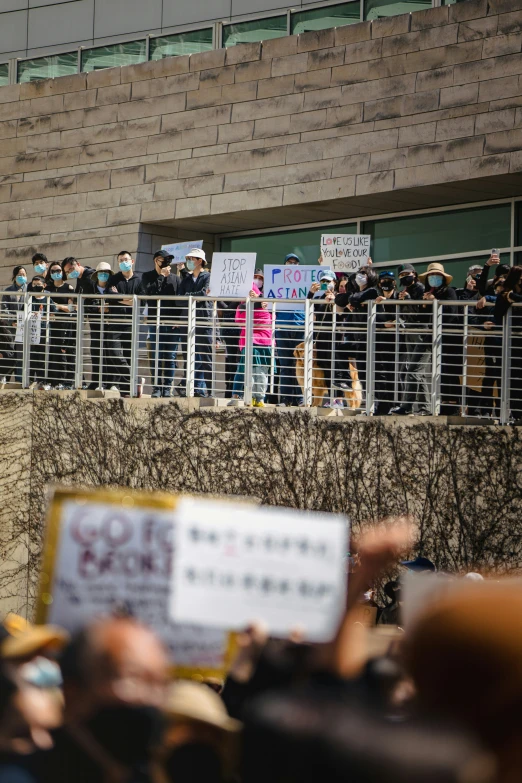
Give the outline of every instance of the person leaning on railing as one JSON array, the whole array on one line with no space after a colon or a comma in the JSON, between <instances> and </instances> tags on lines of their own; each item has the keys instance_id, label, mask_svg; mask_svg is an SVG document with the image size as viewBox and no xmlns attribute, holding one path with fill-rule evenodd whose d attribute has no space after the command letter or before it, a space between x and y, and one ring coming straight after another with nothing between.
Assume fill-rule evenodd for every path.
<instances>
[{"instance_id":1,"label":"person leaning on railing","mask_svg":"<svg viewBox=\"0 0 522 783\"><path fill-rule=\"evenodd\" d=\"M15 342L15 337L17 329L17 323L18 313L24 311L24 299L23 295L27 290L27 272L24 266L19 265L14 267L12 275L12 284L6 288L1 301L1 311L3 324L10 330L13 342L13 362L9 369L6 369L5 375L7 382L13 373L17 383L22 383L22 366L23 356L22 343Z\"/></svg>"},{"instance_id":2,"label":"person leaning on railing","mask_svg":"<svg viewBox=\"0 0 522 783\"><path fill-rule=\"evenodd\" d=\"M113 380L112 374L114 370L111 366L110 344L108 324L109 301L103 298L107 292L108 281L113 275L111 265L107 262L100 262L95 271L84 284L84 292L99 295L100 298L85 298L84 309L89 321L91 362L92 364L91 381L87 388L91 390L103 390L106 386L111 387ZM102 338L102 321L103 327L104 338Z\"/></svg>"},{"instance_id":3,"label":"person leaning on railing","mask_svg":"<svg viewBox=\"0 0 522 783\"><path fill-rule=\"evenodd\" d=\"M343 407L342 402L330 396L330 391L332 387L332 344L333 312L336 296L335 290L336 276L334 271L327 270L323 274L320 282L313 283L306 298L314 300L314 334L315 360L324 376L324 382L326 389L326 394L322 407Z\"/></svg>"},{"instance_id":4,"label":"person leaning on railing","mask_svg":"<svg viewBox=\"0 0 522 783\"><path fill-rule=\"evenodd\" d=\"M205 252L201 249L193 248L186 257L186 267L188 274L181 282L179 290L180 295L198 297L196 308L195 351L194 370L194 397L208 397L212 395L212 370L211 357L213 304L204 298L208 297L210 281L210 274L205 268L207 263ZM184 305L179 311L185 325L187 323L188 315L188 306ZM183 344L187 345L187 325L180 328Z\"/></svg>"},{"instance_id":5,"label":"person leaning on railing","mask_svg":"<svg viewBox=\"0 0 522 783\"><path fill-rule=\"evenodd\" d=\"M395 387L395 359L397 352L397 332L396 328L397 312L397 305L389 303L398 301L395 276L392 271L385 270L379 273L379 295L376 300L377 307L376 316L377 329L375 344L375 398L374 415L387 415L393 406Z\"/></svg>"},{"instance_id":6,"label":"person leaning on railing","mask_svg":"<svg viewBox=\"0 0 522 783\"><path fill-rule=\"evenodd\" d=\"M510 355L511 361L511 369L509 381L510 385L510 406L511 414L516 424L522 424L522 305L512 309L512 331ZM511 268L505 280L502 291L497 297L494 309L494 319L496 324L500 325L513 304L521 305L522 301L522 266L516 266Z\"/></svg>"},{"instance_id":7,"label":"person leaning on railing","mask_svg":"<svg viewBox=\"0 0 522 783\"><path fill-rule=\"evenodd\" d=\"M63 280L64 276L62 266L59 262L53 262L49 266L45 277L47 290L57 309L56 319L50 324L49 357L49 381L57 390L74 389L74 351L75 347L73 338L75 323L72 315L74 299L62 295L74 294L74 288Z\"/></svg>"}]
</instances>

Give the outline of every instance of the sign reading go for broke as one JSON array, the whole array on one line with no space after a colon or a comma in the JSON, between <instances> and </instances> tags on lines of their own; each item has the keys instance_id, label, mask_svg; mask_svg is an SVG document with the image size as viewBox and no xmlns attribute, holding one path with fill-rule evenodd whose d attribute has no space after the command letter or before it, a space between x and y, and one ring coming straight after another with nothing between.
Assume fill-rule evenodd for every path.
<instances>
[{"instance_id":1,"label":"sign reading go for broke","mask_svg":"<svg viewBox=\"0 0 522 783\"><path fill-rule=\"evenodd\" d=\"M257 253L214 253L212 259L210 286L210 296L247 298L252 288Z\"/></svg>"},{"instance_id":2,"label":"sign reading go for broke","mask_svg":"<svg viewBox=\"0 0 522 783\"><path fill-rule=\"evenodd\" d=\"M366 265L369 259L371 238L369 235L333 234L324 234L321 238L321 253L324 263L331 266L334 271L351 273L356 271L361 267Z\"/></svg>"},{"instance_id":3,"label":"sign reading go for broke","mask_svg":"<svg viewBox=\"0 0 522 783\"><path fill-rule=\"evenodd\" d=\"M223 673L228 637L221 631L188 624L176 625L170 620L168 611L170 584L175 553L176 497L156 493L133 493L128 490L107 490L91 491L57 490L54 495L49 514L38 608L38 622L56 623L73 633L96 616L104 616L121 609L150 626L164 642L179 673L189 675L195 672L218 675Z\"/></svg>"}]
</instances>

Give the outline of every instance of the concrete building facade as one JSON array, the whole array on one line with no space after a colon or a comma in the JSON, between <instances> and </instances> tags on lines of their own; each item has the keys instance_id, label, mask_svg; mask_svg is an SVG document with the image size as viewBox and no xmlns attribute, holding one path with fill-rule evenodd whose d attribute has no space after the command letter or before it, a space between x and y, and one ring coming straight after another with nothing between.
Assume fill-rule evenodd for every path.
<instances>
[{"instance_id":1,"label":"concrete building facade","mask_svg":"<svg viewBox=\"0 0 522 783\"><path fill-rule=\"evenodd\" d=\"M204 238L206 250L276 242L276 255L306 240L295 238L313 227L315 237L330 224L373 233L375 262L452 257L456 262L487 254L493 245L514 262L522 248L518 232L518 196L522 196L522 0L468 0L463 3L250 44L0 88L0 283L7 284L13 265L28 262L36 249L57 260L72 254L89 265L112 259L123 248L136 252L141 270L150 267L153 250L162 242ZM426 241L421 252L415 244L420 231Z\"/></svg>"}]
</instances>

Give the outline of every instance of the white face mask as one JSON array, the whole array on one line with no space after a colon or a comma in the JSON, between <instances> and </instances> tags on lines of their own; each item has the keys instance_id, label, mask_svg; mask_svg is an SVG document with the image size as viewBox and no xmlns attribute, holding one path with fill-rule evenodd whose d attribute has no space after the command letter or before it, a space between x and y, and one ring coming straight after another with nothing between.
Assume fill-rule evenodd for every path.
<instances>
[{"instance_id":1,"label":"white face mask","mask_svg":"<svg viewBox=\"0 0 522 783\"><path fill-rule=\"evenodd\" d=\"M356 282L358 286L363 286L367 284L367 276L363 274L357 274L356 277Z\"/></svg>"}]
</instances>

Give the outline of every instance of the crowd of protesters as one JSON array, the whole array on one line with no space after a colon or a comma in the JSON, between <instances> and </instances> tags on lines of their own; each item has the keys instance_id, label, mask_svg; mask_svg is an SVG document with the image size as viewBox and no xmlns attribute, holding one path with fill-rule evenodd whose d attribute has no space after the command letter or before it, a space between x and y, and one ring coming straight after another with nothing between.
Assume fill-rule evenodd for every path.
<instances>
[{"instance_id":1,"label":"crowd of protesters","mask_svg":"<svg viewBox=\"0 0 522 783\"><path fill-rule=\"evenodd\" d=\"M432 415L433 300L443 301L440 386L442 414L492 415L500 402L503 321L512 304L522 301L522 267L502 264L495 250L484 266L471 265L462 288L452 286L453 279L441 263L431 263L422 275L410 263L399 264L397 272L375 267L371 261L350 276L325 269L319 282L313 283L307 297L314 302L314 338L313 401L324 407L364 407L367 376L368 302L376 303L374 415ZM91 380L82 384L85 389L118 391L121 396L131 396L132 343L138 338L132 333L133 296L158 297L140 301L146 312L148 358L153 397L187 396L185 372L176 386L175 375L187 358L188 296L197 297L194 345L194 396L207 397L214 395L212 353L216 336L224 352L225 395L233 406L243 401L246 359L246 305L219 301L216 308L208 297L210 280L205 251L194 248L180 265L163 249L155 253L152 271L137 274L133 254L124 250L117 255L117 271L104 261L93 270L71 257L50 264L43 253L34 254L31 267L15 266L11 284L2 296L0 332L0 377L22 382L23 341L17 334L19 313L24 310L24 292L32 293L32 312L42 315L38 344L30 345L29 382L38 389L75 389L75 363L77 347L77 294L90 294L84 301L85 320L89 325ZM269 301L263 299L264 271L257 269L252 283L253 313L252 354L252 405L262 407L266 401L281 406L304 406L304 390L299 368L304 344L305 308L279 308L275 317ZM522 342L519 333L522 309L514 308L512 320L514 339L510 348L511 377L509 406L513 422L522 418ZM465 384L466 344L464 337L464 311L457 302L467 302L466 327L483 336L483 369L467 367L467 377L481 375L477 382ZM300 256L292 252L283 260L286 265L300 264ZM466 402L462 404L463 384Z\"/></svg>"},{"instance_id":2,"label":"crowd of protesters","mask_svg":"<svg viewBox=\"0 0 522 783\"><path fill-rule=\"evenodd\" d=\"M377 609L379 625L367 629L360 621L361 611L376 604L372 588L390 568L426 572L422 578L435 579L433 563L422 557L397 563L411 545L412 530L407 524L389 520L385 526L371 529L350 544L352 553L345 613L333 641L321 644L305 643L297 627L290 640L274 640L256 620L237 640L237 651L223 680L182 681L172 677L171 663L159 639L137 620L121 613L93 620L71 639L60 627L32 625L10 614L0 627L0 783L296 783L516 783L522 778L522 594L516 582L485 579L476 573L454 580L458 587L419 607L414 620L403 628L401 578L386 585L387 605Z\"/></svg>"}]
</instances>

